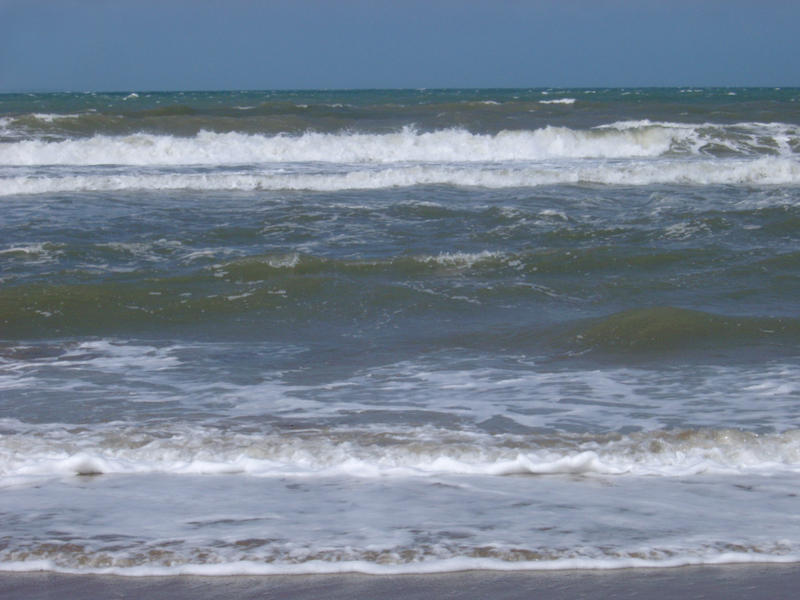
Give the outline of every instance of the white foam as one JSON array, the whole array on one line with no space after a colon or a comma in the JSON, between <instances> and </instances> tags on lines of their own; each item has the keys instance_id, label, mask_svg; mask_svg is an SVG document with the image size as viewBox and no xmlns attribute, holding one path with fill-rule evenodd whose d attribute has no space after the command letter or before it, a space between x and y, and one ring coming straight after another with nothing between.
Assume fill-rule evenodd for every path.
<instances>
[{"instance_id":1,"label":"white foam","mask_svg":"<svg viewBox=\"0 0 800 600\"><path fill-rule=\"evenodd\" d=\"M560 98L562 99L546 100L540 100L539 103L542 104L562 104L569 105L575 103L576 99L572 98Z\"/></svg>"},{"instance_id":2,"label":"white foam","mask_svg":"<svg viewBox=\"0 0 800 600\"><path fill-rule=\"evenodd\" d=\"M63 365L79 365L83 367L89 367L103 371L116 371L121 372L146 370L151 372L168 369L181 364L175 353L179 346L160 347L141 345L132 345L104 340L96 340L81 343L58 357L58 362Z\"/></svg>"},{"instance_id":3,"label":"white foam","mask_svg":"<svg viewBox=\"0 0 800 600\"><path fill-rule=\"evenodd\" d=\"M284 433L267 432L245 433L195 426L176 426L151 431L121 424L77 431L69 428L24 426L6 419L2 426L12 432L0 437L0 474L7 484L21 479L91 474L171 473L176 474L244 474L261 477L427 477L438 475L597 474L608 476L682 477L709 474L757 474L800 473L800 429L762 436L733 430L700 430L683 432L636 434L612 441L573 436L537 437L442 431L429 428L393 432L390 438L363 430L328 432L317 431Z\"/></svg>"},{"instance_id":4,"label":"white foam","mask_svg":"<svg viewBox=\"0 0 800 600\"><path fill-rule=\"evenodd\" d=\"M505 571L612 570L634 568L666 568L699 565L749 564L783 564L800 562L800 554L786 554L776 555L748 552L733 552L698 554L688 553L661 559L630 557L611 558L573 557L545 560L509 560L465 557L436 559L397 564L385 564L361 560L288 562L238 561L207 564L180 564L173 566L152 565L128 567L85 567L79 568L63 566L51 560L9 561L0 563L0 572L23 572L44 571L73 574L114 575L132 577L158 577L187 575L204 576L279 575L300 575L356 573L370 575L388 575L454 573L466 571Z\"/></svg>"},{"instance_id":5,"label":"white foam","mask_svg":"<svg viewBox=\"0 0 800 600\"><path fill-rule=\"evenodd\" d=\"M472 268L478 262L490 260L502 260L505 256L502 252L482 251L477 253L466 253L460 252L444 253L434 256L424 256L419 258L422 262L435 263L443 266L454 267Z\"/></svg>"},{"instance_id":6,"label":"white foam","mask_svg":"<svg viewBox=\"0 0 800 600\"><path fill-rule=\"evenodd\" d=\"M58 114L46 113L34 113L26 116L31 117L40 120L44 122L51 123L60 120L73 119L80 118L82 115L78 113Z\"/></svg>"},{"instance_id":7,"label":"white foam","mask_svg":"<svg viewBox=\"0 0 800 600\"><path fill-rule=\"evenodd\" d=\"M618 128L575 130L563 127L550 127L529 131L502 131L494 135L472 133L459 128L422 133L407 127L398 132L385 134L345 133L333 134L310 132L298 136L282 135L272 136L202 131L193 137L177 137L144 133L117 137L100 135L89 138L58 141L26 140L0 144L0 165L155 165L230 164L276 162L386 163L411 161L420 162L456 162L538 160L557 158L601 157L609 158L657 156L666 152L686 134L686 129L653 125L638 129Z\"/></svg>"},{"instance_id":8,"label":"white foam","mask_svg":"<svg viewBox=\"0 0 800 600\"><path fill-rule=\"evenodd\" d=\"M756 159L712 159L606 162L586 161L560 165L506 165L501 168L488 165L406 165L380 168L355 168L345 173L331 172L307 173L271 171L261 172L246 172L127 174L93 174L46 177L34 176L15 176L3 178L0 196L78 191L171 190L219 190L242 191L265 190L297 190L330 191L389 188L422 185L448 185L492 188L531 187L564 184L592 184L634 186L659 184L702 185L800 185L800 162L794 159L779 157L763 157Z\"/></svg>"},{"instance_id":9,"label":"white foam","mask_svg":"<svg viewBox=\"0 0 800 600\"><path fill-rule=\"evenodd\" d=\"M14 258L22 258L29 263L38 264L53 262L63 253L63 245L49 242L36 242L0 249L0 256L5 259Z\"/></svg>"}]
</instances>

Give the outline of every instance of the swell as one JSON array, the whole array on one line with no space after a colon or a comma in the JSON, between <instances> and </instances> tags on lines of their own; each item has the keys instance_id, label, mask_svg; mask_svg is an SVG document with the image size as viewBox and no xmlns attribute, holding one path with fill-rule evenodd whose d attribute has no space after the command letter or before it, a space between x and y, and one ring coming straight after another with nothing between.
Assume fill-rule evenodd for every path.
<instances>
[{"instance_id":1,"label":"swell","mask_svg":"<svg viewBox=\"0 0 800 600\"><path fill-rule=\"evenodd\" d=\"M570 356L594 355L601 356L658 357L678 352L750 348L765 345L795 349L800 341L800 319L785 317L731 316L672 307L636 308L588 321L528 324L523 331L504 332L495 322L499 317L479 301L454 292L439 292L412 285L372 284L366 291L362 282L327 276L300 277L229 293L189 292L163 284L144 289L125 285L29 286L0 295L0 339L29 339L103 335L178 333L184 330L197 333L209 328L218 336L235 335L244 327L250 336L269 336L303 326L317 326L332 330L367 332L393 323L411 333L433 318L451 320L482 308L486 322L457 333L453 326L443 327L435 340L421 331L416 332L426 344L527 351L543 351ZM543 303L553 299L554 292L544 286L537 291ZM403 337L401 330L391 335Z\"/></svg>"},{"instance_id":2,"label":"swell","mask_svg":"<svg viewBox=\"0 0 800 600\"><path fill-rule=\"evenodd\" d=\"M629 280L645 287L653 279L657 290L669 289L665 278L685 278L688 283L696 277L750 280L763 279L765 272L789 281L800 261L800 252L751 253L744 256L734 250L712 247L631 247L622 243L624 230L595 228L559 229L547 232L547 240L552 246L517 252L484 250L473 252L405 253L394 255L357 258L345 258L298 252L266 252L228 258L227 248L203 247L204 243L217 241L225 233L224 242L234 244L251 242L257 229L243 227L213 231L196 246L162 238L148 242L91 244L44 242L20 244L0 250L0 256L6 261L5 292L10 292L14 285L47 276L50 285L81 285L106 281L111 285L125 284L155 287L162 284L189 288L196 284L237 285L316 275L373 278L388 282L403 282L413 278L426 279L438 284L473 282L477 284L545 284L552 285L577 280L587 291L594 285L603 285L603 275L613 276L616 284ZM410 204L398 208L398 215L409 218L461 217L460 211L448 212L438 205ZM768 225L779 233L789 232L796 219L791 211L767 209L745 213L774 220ZM655 230L654 239L659 242L660 230ZM638 242L639 231L629 234Z\"/></svg>"},{"instance_id":3,"label":"swell","mask_svg":"<svg viewBox=\"0 0 800 600\"><path fill-rule=\"evenodd\" d=\"M95 335L144 329L152 331L164 325L195 326L244 318L263 331L299 320L321 320L331 323L357 318L368 319L391 307L404 312L447 310L453 306L448 295L409 285L409 280L430 277L454 276L478 265L501 265L503 258L489 253L399 257L385 260L340 260L294 254L275 254L247 257L219 263L207 268L176 275L166 275L155 272L124 273L85 283L73 272L68 272L69 279L61 283L24 283L0 288L0 338L82 335Z\"/></svg>"},{"instance_id":4,"label":"swell","mask_svg":"<svg viewBox=\"0 0 800 600\"><path fill-rule=\"evenodd\" d=\"M493 323L495 318L530 323L532 305L555 311L557 321L540 321L539 326L551 327L553 344L570 350L627 353L672 351L706 345L729 347L757 342L793 343L800 335L797 318L783 310L780 318L765 316L733 316L651 305L654 298L682 298L686 287L717 280L725 282L724 299L745 295L758 301L753 285L763 285L765 268L771 273L772 295L779 289L789 298L797 284L792 270L797 261L796 252L742 262L720 249L653 249L638 252L607 246L578 249L554 249L524 252L459 252L351 259L294 253L259 254L224 260L210 256L205 267L197 267L190 249L184 259L170 255L163 270L124 270L115 273L106 263L120 260L130 262L127 246L75 252L66 246L12 247L1 254L10 262L5 282L0 291L0 337L11 339L46 336L101 335L172 325L180 328L237 322L247 323L264 332L299 321L331 324L370 323L375 319L399 323L408 318L450 317L479 309L485 314L478 322ZM569 315L586 315L588 297L623 306L638 303L639 307L587 321L571 322ZM39 265L46 270L48 282L14 273L21 268L30 269ZM103 276L73 266L89 261L106 264ZM514 346L524 345L525 332L508 339ZM151 248L137 249L150 258Z\"/></svg>"},{"instance_id":5,"label":"swell","mask_svg":"<svg viewBox=\"0 0 800 600\"><path fill-rule=\"evenodd\" d=\"M787 343L796 344L800 339L800 318L778 317L729 316L668 306L630 309L594 320L573 330L569 340L575 347L585 350L631 354L646 353L661 353L666 351L731 346L743 346L760 342Z\"/></svg>"}]
</instances>

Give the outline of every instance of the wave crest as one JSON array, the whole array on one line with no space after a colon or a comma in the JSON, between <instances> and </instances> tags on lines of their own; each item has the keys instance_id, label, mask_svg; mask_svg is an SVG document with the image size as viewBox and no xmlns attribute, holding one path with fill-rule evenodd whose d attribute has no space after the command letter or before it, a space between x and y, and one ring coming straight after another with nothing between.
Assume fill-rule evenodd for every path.
<instances>
[{"instance_id":1,"label":"wave crest","mask_svg":"<svg viewBox=\"0 0 800 600\"><path fill-rule=\"evenodd\" d=\"M140 133L124 136L96 135L92 137L53 141L31 139L0 144L0 163L8 165L185 165L315 162L332 163L461 162L535 161L571 158L626 158L662 156L668 153L683 154L788 155L799 144L797 127L781 124L740 124L732 127L639 121L615 123L586 130L549 126L534 130L505 130L495 134L472 133L464 129L451 129L421 132L409 126L392 133L362 133L354 132L322 133L310 131L299 135L271 135L202 131L192 138Z\"/></svg>"}]
</instances>

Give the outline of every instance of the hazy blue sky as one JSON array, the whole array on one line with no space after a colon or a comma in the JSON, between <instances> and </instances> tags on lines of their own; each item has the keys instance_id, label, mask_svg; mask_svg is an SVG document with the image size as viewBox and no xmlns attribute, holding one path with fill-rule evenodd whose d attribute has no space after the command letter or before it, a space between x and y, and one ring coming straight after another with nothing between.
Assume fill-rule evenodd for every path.
<instances>
[{"instance_id":1,"label":"hazy blue sky","mask_svg":"<svg viewBox=\"0 0 800 600\"><path fill-rule=\"evenodd\" d=\"M800 86L800 0L779 0L393 0L0 0L0 91L55 90L121 90L458 87L619 86L669 85Z\"/></svg>"}]
</instances>

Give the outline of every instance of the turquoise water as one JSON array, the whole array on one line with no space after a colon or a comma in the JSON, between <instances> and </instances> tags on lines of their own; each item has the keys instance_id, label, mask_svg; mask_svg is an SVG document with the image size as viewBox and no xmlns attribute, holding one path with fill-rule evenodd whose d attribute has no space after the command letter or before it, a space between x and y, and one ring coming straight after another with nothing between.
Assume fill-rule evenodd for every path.
<instances>
[{"instance_id":1,"label":"turquoise water","mask_svg":"<svg viewBox=\"0 0 800 600\"><path fill-rule=\"evenodd\" d=\"M795 517L800 454L799 412L800 272L800 89L709 89L451 90L0 95L0 483L3 495L0 568L154 573L311 572L316 571L417 572L471 568L525 569L797 560L800 526Z\"/></svg>"}]
</instances>

